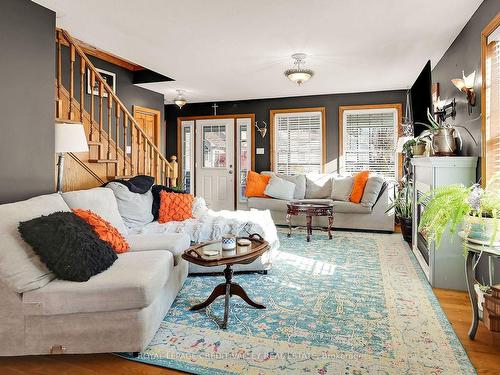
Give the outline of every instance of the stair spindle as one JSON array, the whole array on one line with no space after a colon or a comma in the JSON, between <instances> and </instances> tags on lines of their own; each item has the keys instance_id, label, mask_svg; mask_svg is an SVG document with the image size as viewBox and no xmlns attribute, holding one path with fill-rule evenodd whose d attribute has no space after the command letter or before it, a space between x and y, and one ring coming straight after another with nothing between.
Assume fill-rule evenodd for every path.
<instances>
[{"instance_id":1,"label":"stair spindle","mask_svg":"<svg viewBox=\"0 0 500 375\"><path fill-rule=\"evenodd\" d=\"M146 137L144 136L143 142L144 148L144 174L148 174L147 171L147 162L148 158L147 157L147 153L148 145Z\"/></svg>"},{"instance_id":2,"label":"stair spindle","mask_svg":"<svg viewBox=\"0 0 500 375\"><path fill-rule=\"evenodd\" d=\"M140 174L141 168L140 169L141 164L140 159L141 148L140 139L140 133L138 129L136 129L136 136L134 144L138 145L137 146L137 155L136 166L137 174Z\"/></svg>"},{"instance_id":3,"label":"stair spindle","mask_svg":"<svg viewBox=\"0 0 500 375\"><path fill-rule=\"evenodd\" d=\"M68 116L70 120L74 120L73 104L74 98L74 65L76 58L75 53L75 49L74 45L70 45L70 80L69 105L69 109Z\"/></svg>"},{"instance_id":4,"label":"stair spindle","mask_svg":"<svg viewBox=\"0 0 500 375\"><path fill-rule=\"evenodd\" d=\"M100 150L102 147L102 132L104 124L103 117L103 113L104 105L103 100L104 94L104 89L103 85L101 81L99 81L99 141L101 144ZM98 156L101 157L101 155Z\"/></svg>"},{"instance_id":5,"label":"stair spindle","mask_svg":"<svg viewBox=\"0 0 500 375\"><path fill-rule=\"evenodd\" d=\"M81 58L80 56L80 121L83 125L84 115L84 110L85 106L84 105L85 101L84 92L84 86L85 66L85 61L82 56ZM90 128L92 127L91 125Z\"/></svg>"},{"instance_id":6,"label":"stair spindle","mask_svg":"<svg viewBox=\"0 0 500 375\"><path fill-rule=\"evenodd\" d=\"M150 164L150 175L155 178L155 182L156 180L154 165L154 151L150 144L149 164Z\"/></svg>"},{"instance_id":7,"label":"stair spindle","mask_svg":"<svg viewBox=\"0 0 500 375\"><path fill-rule=\"evenodd\" d=\"M123 122L123 175L127 175L127 160L126 162L127 156L127 138L128 132L127 134L128 128L128 117L125 113L124 115Z\"/></svg>"},{"instance_id":8,"label":"stair spindle","mask_svg":"<svg viewBox=\"0 0 500 375\"><path fill-rule=\"evenodd\" d=\"M109 93L106 89L106 91L108 98L108 112L107 141L107 159L111 159L112 158L111 149L111 141L112 121L112 98L111 93Z\"/></svg>"},{"instance_id":9,"label":"stair spindle","mask_svg":"<svg viewBox=\"0 0 500 375\"><path fill-rule=\"evenodd\" d=\"M115 156L116 160L119 160L119 156L120 136L120 126L121 110L117 102L116 105L116 110L115 131ZM115 163L115 175L119 175L119 163Z\"/></svg>"},{"instance_id":10,"label":"stair spindle","mask_svg":"<svg viewBox=\"0 0 500 375\"><path fill-rule=\"evenodd\" d=\"M134 140L134 128L133 123L131 120L130 131L130 165L131 175L134 175L135 171L134 154L135 149L134 148L135 143Z\"/></svg>"},{"instance_id":11,"label":"stair spindle","mask_svg":"<svg viewBox=\"0 0 500 375\"><path fill-rule=\"evenodd\" d=\"M94 99L94 95L95 77L94 72L93 70L89 70L90 78L91 91L90 106L90 132L89 137L90 141L94 141L94 128L93 124L94 120L94 104L95 106Z\"/></svg>"}]
</instances>

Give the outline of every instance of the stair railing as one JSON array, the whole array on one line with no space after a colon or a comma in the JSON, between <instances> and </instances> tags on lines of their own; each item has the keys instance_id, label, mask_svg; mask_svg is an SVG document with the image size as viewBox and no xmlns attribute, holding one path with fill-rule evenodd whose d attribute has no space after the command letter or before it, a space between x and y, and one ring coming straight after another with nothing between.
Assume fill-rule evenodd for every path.
<instances>
[{"instance_id":1,"label":"stair railing","mask_svg":"<svg viewBox=\"0 0 500 375\"><path fill-rule=\"evenodd\" d=\"M178 170L177 156L172 156L169 162L158 148L139 125L83 51L76 40L66 30L58 29L56 33L56 65L57 73L56 84L58 100L56 102L56 116L61 119L84 122L85 104L85 74L88 69L90 85L90 108L88 114L90 118L90 128L88 136L89 143L99 145L99 162L114 164L114 176L128 177L139 174L147 174L155 177L156 181L169 186L177 186ZM67 113L63 113L62 98L63 81L62 76L62 45L69 47L69 105ZM79 59L80 66L79 73L79 108L75 94L75 62ZM97 121L95 117L96 113L94 86L98 84ZM107 153L103 155L103 140L107 140ZM107 119L104 118L104 106L107 107ZM76 120L75 107L79 109L79 116ZM113 116L115 125L113 138L112 120ZM130 139L130 148L128 153L127 146ZM120 132L123 138L123 143L120 138ZM123 150L119 144L123 144Z\"/></svg>"}]
</instances>

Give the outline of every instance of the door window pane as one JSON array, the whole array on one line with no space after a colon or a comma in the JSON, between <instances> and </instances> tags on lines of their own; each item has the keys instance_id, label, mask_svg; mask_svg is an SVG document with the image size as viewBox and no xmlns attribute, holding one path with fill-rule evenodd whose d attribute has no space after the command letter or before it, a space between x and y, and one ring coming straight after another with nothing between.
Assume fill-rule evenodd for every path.
<instances>
[{"instance_id":1,"label":"door window pane","mask_svg":"<svg viewBox=\"0 0 500 375\"><path fill-rule=\"evenodd\" d=\"M190 127L183 127L182 146L182 169L183 167L182 174L182 183L185 190L190 194L191 178L191 167L192 153L191 146L192 142L191 138L192 136Z\"/></svg>"},{"instance_id":2,"label":"door window pane","mask_svg":"<svg viewBox=\"0 0 500 375\"><path fill-rule=\"evenodd\" d=\"M203 168L225 168L227 164L226 141L226 129L224 125L215 125L211 126L203 126L203 133L202 137L203 141Z\"/></svg>"},{"instance_id":3,"label":"door window pane","mask_svg":"<svg viewBox=\"0 0 500 375\"><path fill-rule=\"evenodd\" d=\"M245 191L246 193L246 180L248 172L250 168L250 162L249 147L248 138L247 140L248 134L247 125L240 125L240 137L239 135L240 142L240 201L246 201Z\"/></svg>"}]
</instances>

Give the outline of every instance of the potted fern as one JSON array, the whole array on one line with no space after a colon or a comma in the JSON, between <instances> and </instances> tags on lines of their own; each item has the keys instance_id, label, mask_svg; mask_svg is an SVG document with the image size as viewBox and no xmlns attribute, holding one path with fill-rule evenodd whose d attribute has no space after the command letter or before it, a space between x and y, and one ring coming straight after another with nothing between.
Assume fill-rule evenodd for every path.
<instances>
[{"instance_id":1,"label":"potted fern","mask_svg":"<svg viewBox=\"0 0 500 375\"><path fill-rule=\"evenodd\" d=\"M462 227L468 237L478 239L491 246L496 245L500 235L498 231L500 219L500 193L499 184L493 180L484 190L478 183L466 188L464 185L452 185L435 189L423 197L420 201L429 199L420 221L419 228L427 233L429 239L435 242L437 248L439 247L445 230L449 227L450 233L455 233Z\"/></svg>"}]
</instances>

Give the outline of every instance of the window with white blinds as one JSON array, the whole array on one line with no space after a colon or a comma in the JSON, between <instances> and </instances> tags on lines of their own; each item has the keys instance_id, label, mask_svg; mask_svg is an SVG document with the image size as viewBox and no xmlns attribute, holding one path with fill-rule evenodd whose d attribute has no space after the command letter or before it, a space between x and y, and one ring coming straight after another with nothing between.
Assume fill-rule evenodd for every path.
<instances>
[{"instance_id":1,"label":"window with white blinds","mask_svg":"<svg viewBox=\"0 0 500 375\"><path fill-rule=\"evenodd\" d=\"M486 37L485 55L483 74L483 79L485 83L485 115L484 119L485 123L483 139L483 148L484 152L483 165L483 180L486 184L493 177L498 177L500 174L500 27L498 26Z\"/></svg>"},{"instance_id":2,"label":"window with white blinds","mask_svg":"<svg viewBox=\"0 0 500 375\"><path fill-rule=\"evenodd\" d=\"M397 162L395 150L395 145L397 141L398 127L398 114L396 108L385 108L381 109L355 109L351 110L347 109L342 111L342 122L343 126L342 133L343 156L341 159L341 167L344 172L350 174L365 170L391 178L395 178L397 174Z\"/></svg>"},{"instance_id":3,"label":"window with white blinds","mask_svg":"<svg viewBox=\"0 0 500 375\"><path fill-rule=\"evenodd\" d=\"M273 166L275 172L287 175L292 175L311 172L321 173L323 169L323 146L324 136L323 126L324 120L323 115L324 111L300 112L291 112L272 113L274 117L272 123L273 141L274 145L273 150Z\"/></svg>"}]
</instances>

